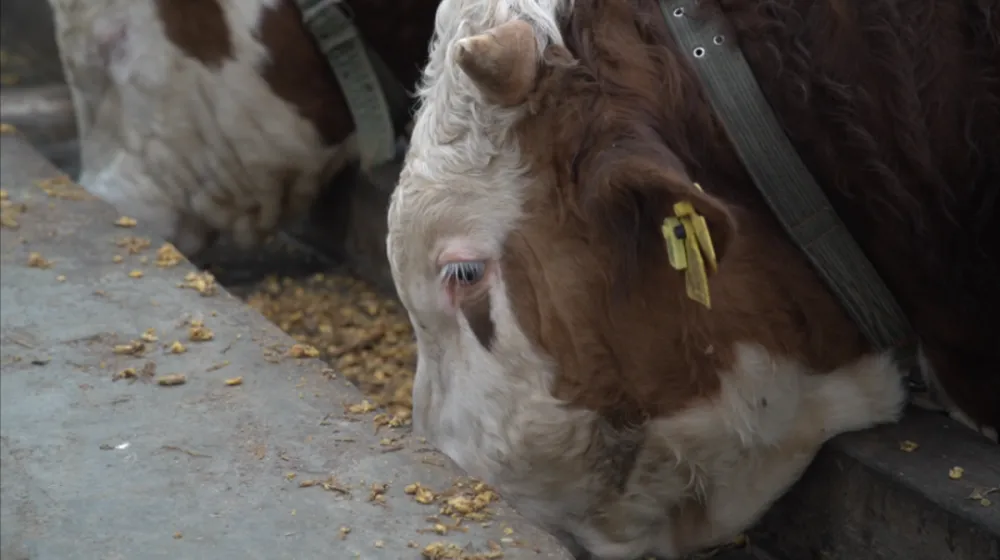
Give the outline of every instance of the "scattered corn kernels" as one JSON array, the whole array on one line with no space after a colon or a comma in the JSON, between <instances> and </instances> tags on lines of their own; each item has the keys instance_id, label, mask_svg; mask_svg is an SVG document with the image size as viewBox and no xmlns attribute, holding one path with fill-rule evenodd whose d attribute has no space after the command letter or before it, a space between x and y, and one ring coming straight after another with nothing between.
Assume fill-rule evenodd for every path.
<instances>
[{"instance_id":1,"label":"scattered corn kernels","mask_svg":"<svg viewBox=\"0 0 1000 560\"><path fill-rule=\"evenodd\" d=\"M52 267L52 261L45 259L40 253L36 252L30 252L28 258L28 267L35 268L46 269Z\"/></svg>"}]
</instances>

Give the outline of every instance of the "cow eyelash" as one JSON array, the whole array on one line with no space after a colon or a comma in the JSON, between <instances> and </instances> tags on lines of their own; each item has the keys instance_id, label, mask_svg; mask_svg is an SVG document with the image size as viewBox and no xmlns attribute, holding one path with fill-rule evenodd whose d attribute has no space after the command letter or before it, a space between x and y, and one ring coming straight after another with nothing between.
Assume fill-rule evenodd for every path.
<instances>
[{"instance_id":1,"label":"cow eyelash","mask_svg":"<svg viewBox=\"0 0 1000 560\"><path fill-rule=\"evenodd\" d=\"M475 284L482 280L486 270L486 263L483 261L459 261L445 264L442 270L445 280L457 282L459 285L470 286Z\"/></svg>"}]
</instances>

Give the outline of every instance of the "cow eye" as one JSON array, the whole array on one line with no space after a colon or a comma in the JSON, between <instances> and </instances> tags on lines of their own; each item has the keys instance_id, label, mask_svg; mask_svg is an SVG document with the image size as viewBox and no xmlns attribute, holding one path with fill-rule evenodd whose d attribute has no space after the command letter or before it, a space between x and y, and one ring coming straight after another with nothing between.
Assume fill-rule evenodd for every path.
<instances>
[{"instance_id":1,"label":"cow eye","mask_svg":"<svg viewBox=\"0 0 1000 560\"><path fill-rule=\"evenodd\" d=\"M457 262L447 263L444 267L443 272L446 279L454 281L460 285L467 286L474 285L483 279L486 269L486 263L483 261L461 261Z\"/></svg>"}]
</instances>

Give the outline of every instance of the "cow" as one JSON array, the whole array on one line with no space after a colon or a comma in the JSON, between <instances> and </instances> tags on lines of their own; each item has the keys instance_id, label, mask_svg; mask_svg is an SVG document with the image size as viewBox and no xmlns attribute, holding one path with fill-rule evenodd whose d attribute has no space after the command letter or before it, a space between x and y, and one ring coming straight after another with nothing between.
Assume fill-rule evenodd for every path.
<instances>
[{"instance_id":1,"label":"cow","mask_svg":"<svg viewBox=\"0 0 1000 560\"><path fill-rule=\"evenodd\" d=\"M81 185L175 244L187 256L199 255L221 234L228 234L239 247L250 249L309 207L324 184L361 157L354 119L342 87L294 0L50 0L56 24L56 38L75 109L81 148ZM327 9L342 9L403 88L414 85L426 56L437 0L379 1L326 1ZM394 123L401 133L404 123Z\"/></svg>"},{"instance_id":2,"label":"cow","mask_svg":"<svg viewBox=\"0 0 1000 560\"><path fill-rule=\"evenodd\" d=\"M430 56L418 89L419 104L403 169L388 211L387 251L396 288L415 328L419 356L412 400L414 429L466 470L495 485L520 511L563 538L579 557L626 560L651 553L668 559L724 543L748 527L796 481L824 442L838 434L898 421L907 398L903 364L890 349L876 350L777 221L748 175L702 89L698 76L672 35L658 2L651 0L443 0L438 10ZM900 302L921 338L920 362L961 409L980 424L997 420L998 296L988 277L997 278L997 189L1000 184L1000 113L996 22L986 3L861 0L779 3L757 0L702 0L698 17L726 17L729 48L741 47L794 144ZM663 223L682 214L705 226L685 233L684 248L696 232L703 252L687 252L689 262L703 262L708 284L681 272L670 249L680 236Z\"/></svg>"}]
</instances>

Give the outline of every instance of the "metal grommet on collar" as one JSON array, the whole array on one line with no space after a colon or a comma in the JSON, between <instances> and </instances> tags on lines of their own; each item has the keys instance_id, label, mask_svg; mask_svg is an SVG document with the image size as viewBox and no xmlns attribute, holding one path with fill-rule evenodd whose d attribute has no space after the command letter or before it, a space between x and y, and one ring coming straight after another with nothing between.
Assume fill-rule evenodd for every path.
<instances>
[{"instance_id":1,"label":"metal grommet on collar","mask_svg":"<svg viewBox=\"0 0 1000 560\"><path fill-rule=\"evenodd\" d=\"M682 17L684 14L684 9L683 7L679 7L673 10L673 16L676 17Z\"/></svg>"},{"instance_id":2,"label":"metal grommet on collar","mask_svg":"<svg viewBox=\"0 0 1000 560\"><path fill-rule=\"evenodd\" d=\"M725 38L723 35L716 35L713 39L713 43L716 45L720 45L724 42Z\"/></svg>"},{"instance_id":3,"label":"metal grommet on collar","mask_svg":"<svg viewBox=\"0 0 1000 560\"><path fill-rule=\"evenodd\" d=\"M695 58L702 58L705 54L705 49L702 47L697 47L693 50L693 54Z\"/></svg>"}]
</instances>

